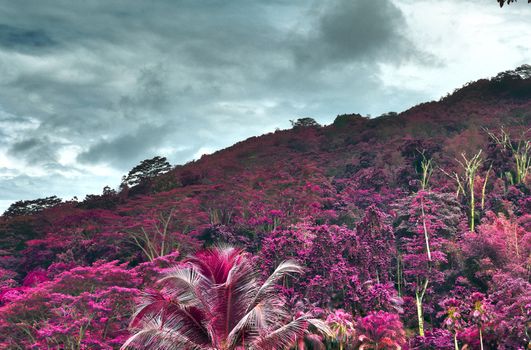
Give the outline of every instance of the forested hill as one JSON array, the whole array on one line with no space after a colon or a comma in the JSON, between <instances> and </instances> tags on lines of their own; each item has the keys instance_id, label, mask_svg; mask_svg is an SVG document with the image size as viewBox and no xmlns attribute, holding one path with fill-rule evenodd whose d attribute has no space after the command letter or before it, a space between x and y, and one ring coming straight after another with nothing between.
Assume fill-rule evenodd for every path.
<instances>
[{"instance_id":1,"label":"forested hill","mask_svg":"<svg viewBox=\"0 0 531 350\"><path fill-rule=\"evenodd\" d=\"M269 271L283 259L294 258L307 267L300 281L285 287L283 292L294 301L301 300L324 317L342 309L358 322L378 311L390 319L397 315L402 333L396 338L414 348L453 348L456 333L460 343L476 348L479 328L489 348L523 349L529 340L528 320L530 301L531 198L530 187L531 66L523 66L495 77L470 83L438 101L421 104L399 114L392 112L372 119L356 114L339 115L331 125L321 127L310 118L295 120L293 128L251 138L199 160L158 173L140 169L140 181L116 190L106 188L102 194L88 196L84 201L61 202L55 198L15 204L0 220L0 334L10 334L2 344L44 344L51 339L79 338L80 326L91 335L82 339L114 348L129 335L126 330L133 298L154 279L158 268L206 246L222 243L238 246L254 254L263 271ZM459 326L448 326L446 310L452 305L463 308ZM119 310L106 304L98 307L77 299L81 294L97 303L122 301ZM71 314L57 311L68 305L85 321L70 320ZM469 307L485 305L485 319L476 317ZM93 322L97 317L104 319L105 327ZM87 343L86 349L101 346Z\"/></svg>"},{"instance_id":2,"label":"forested hill","mask_svg":"<svg viewBox=\"0 0 531 350\"><path fill-rule=\"evenodd\" d=\"M371 169L379 173L389 170L389 174L382 175L391 187L403 187L405 179L398 174L401 168L411 166L410 153L415 150L431 152L437 165L453 168L455 161L464 151L470 155L482 148L485 153L490 145L486 129L496 132L503 126L517 136L531 125L531 67L524 66L514 71L505 72L490 80L486 79L471 83L438 101L421 104L399 114L393 112L371 119L355 114L338 115L332 125L323 127L310 123L295 123L295 128L248 139L226 149L204 157L199 161L180 167L146 185L147 192L164 190L166 186L187 186L191 184L212 184L240 182L249 176L266 179L273 178L278 168L303 170L309 161L321 170L329 180L339 177L344 178L345 172L354 175L356 168Z\"/></svg>"}]
</instances>

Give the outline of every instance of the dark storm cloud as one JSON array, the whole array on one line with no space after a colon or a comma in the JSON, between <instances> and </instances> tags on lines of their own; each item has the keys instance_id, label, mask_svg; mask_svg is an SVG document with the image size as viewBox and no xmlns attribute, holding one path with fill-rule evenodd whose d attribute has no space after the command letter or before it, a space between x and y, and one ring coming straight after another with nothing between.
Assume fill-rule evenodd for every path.
<instances>
[{"instance_id":1,"label":"dark storm cloud","mask_svg":"<svg viewBox=\"0 0 531 350\"><path fill-rule=\"evenodd\" d=\"M21 157L26 159L30 163L34 165L37 164L52 164L57 161L57 150L60 148L61 144L56 142L51 141L48 137L45 136L40 138L33 138L33 137L13 143L8 149L8 154L17 158Z\"/></svg>"},{"instance_id":2,"label":"dark storm cloud","mask_svg":"<svg viewBox=\"0 0 531 350\"><path fill-rule=\"evenodd\" d=\"M171 126L162 126L140 125L134 134L130 134L122 135L108 141L105 140L95 144L86 151L80 154L78 158L81 162L96 163L102 162L105 163L111 163L115 166L131 166L131 159L136 159L145 153L154 152L168 134L171 133Z\"/></svg>"},{"instance_id":3,"label":"dark storm cloud","mask_svg":"<svg viewBox=\"0 0 531 350\"><path fill-rule=\"evenodd\" d=\"M302 64L310 63L314 66L324 66L341 62L372 62L380 60L399 60L411 57L418 49L408 39L404 33L407 26L405 19L401 11L390 0L372 1L362 1L340 0L331 3L324 9L322 14L316 19L315 27L310 30L307 37L295 42L297 60Z\"/></svg>"},{"instance_id":4,"label":"dark storm cloud","mask_svg":"<svg viewBox=\"0 0 531 350\"><path fill-rule=\"evenodd\" d=\"M10 149L10 152L15 155L29 151L37 147L41 144L41 141L36 139L29 139L24 141L18 142L12 145Z\"/></svg>"},{"instance_id":5,"label":"dark storm cloud","mask_svg":"<svg viewBox=\"0 0 531 350\"><path fill-rule=\"evenodd\" d=\"M359 57L372 60L409 58L414 53L420 51L405 35L407 24L403 14L390 0L377 1L352 1L342 0L340 6L334 7L332 11L321 19L321 30L323 41L327 43L331 53L339 59L346 60Z\"/></svg>"},{"instance_id":6,"label":"dark storm cloud","mask_svg":"<svg viewBox=\"0 0 531 350\"><path fill-rule=\"evenodd\" d=\"M49 37L45 31L40 29L36 30L28 29L24 29L3 24L0 24L0 46L8 49L17 50L23 52L47 48L55 46L57 43Z\"/></svg>"}]
</instances>

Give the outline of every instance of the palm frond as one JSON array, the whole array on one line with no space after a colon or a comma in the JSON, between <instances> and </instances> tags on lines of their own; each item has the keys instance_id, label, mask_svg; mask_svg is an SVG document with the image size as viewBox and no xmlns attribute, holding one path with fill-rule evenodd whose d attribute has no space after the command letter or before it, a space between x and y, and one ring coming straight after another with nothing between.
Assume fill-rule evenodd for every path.
<instances>
[{"instance_id":1,"label":"palm frond","mask_svg":"<svg viewBox=\"0 0 531 350\"><path fill-rule=\"evenodd\" d=\"M237 324L245 315L251 302L256 294L258 286L255 270L248 260L242 260L234 265L228 272L225 283L216 286L217 298L212 310L215 315L217 315L216 320L213 326L219 334L223 334L226 337Z\"/></svg>"},{"instance_id":2,"label":"palm frond","mask_svg":"<svg viewBox=\"0 0 531 350\"><path fill-rule=\"evenodd\" d=\"M264 309L263 304L258 304L249 312L245 316L241 318L237 325L233 328L227 337L227 343L230 344L230 348L235 347L238 342L243 336L246 340L249 343L253 342L260 334L260 330L265 330L267 323L267 309Z\"/></svg>"},{"instance_id":3,"label":"palm frond","mask_svg":"<svg viewBox=\"0 0 531 350\"><path fill-rule=\"evenodd\" d=\"M330 337L334 337L334 333L331 328L330 328L326 322L320 319L311 318L307 318L306 321L311 325L316 328L317 331L323 335Z\"/></svg>"},{"instance_id":4,"label":"palm frond","mask_svg":"<svg viewBox=\"0 0 531 350\"><path fill-rule=\"evenodd\" d=\"M160 279L157 283L165 285L168 289L168 292L181 304L189 306L194 306L203 303L203 298L199 295L201 291L199 286L206 281L201 274L195 269L190 267L188 268L176 268L167 273L164 277Z\"/></svg>"},{"instance_id":5,"label":"palm frond","mask_svg":"<svg viewBox=\"0 0 531 350\"><path fill-rule=\"evenodd\" d=\"M208 344L210 340L210 336L206 326L206 315L204 311L198 307L181 305L170 297L155 290L145 293L142 303L134 314L130 327L137 328L154 320L158 320L162 326L172 325L175 331L194 340L197 344Z\"/></svg>"},{"instance_id":6,"label":"palm frond","mask_svg":"<svg viewBox=\"0 0 531 350\"><path fill-rule=\"evenodd\" d=\"M123 350L130 348L160 350L204 350L209 349L208 347L200 346L178 332L175 331L175 325L168 324L167 326L163 326L161 318L155 318L144 323L143 328L132 336L124 343L120 349Z\"/></svg>"},{"instance_id":7,"label":"palm frond","mask_svg":"<svg viewBox=\"0 0 531 350\"><path fill-rule=\"evenodd\" d=\"M159 316L163 313L165 309L170 303L166 295L161 292L157 290L150 289L143 293L141 301L132 317L132 320L129 327L136 327L142 320L146 320L153 319Z\"/></svg>"},{"instance_id":8,"label":"palm frond","mask_svg":"<svg viewBox=\"0 0 531 350\"><path fill-rule=\"evenodd\" d=\"M251 308L258 303L268 294L274 292L274 288L280 279L287 275L295 273L299 274L303 272L303 268L296 262L292 260L287 260L280 263L273 273L272 273L262 285L258 291L253 301L249 306Z\"/></svg>"},{"instance_id":9,"label":"palm frond","mask_svg":"<svg viewBox=\"0 0 531 350\"><path fill-rule=\"evenodd\" d=\"M300 317L270 332L266 335L261 337L255 343L256 347L261 350L279 349L286 349L294 345L298 338L303 336L307 331L308 323L306 317Z\"/></svg>"},{"instance_id":10,"label":"palm frond","mask_svg":"<svg viewBox=\"0 0 531 350\"><path fill-rule=\"evenodd\" d=\"M242 250L230 247L220 247L218 248L208 249L199 253L195 256L189 257L186 261L194 266L206 278L214 284L220 284L225 283L230 269L243 258Z\"/></svg>"},{"instance_id":11,"label":"palm frond","mask_svg":"<svg viewBox=\"0 0 531 350\"><path fill-rule=\"evenodd\" d=\"M181 307L181 306L173 304L167 307L161 317L161 322L162 326L170 326L177 332L199 345L204 346L211 343L211 339L206 316L202 309L195 307Z\"/></svg>"}]
</instances>

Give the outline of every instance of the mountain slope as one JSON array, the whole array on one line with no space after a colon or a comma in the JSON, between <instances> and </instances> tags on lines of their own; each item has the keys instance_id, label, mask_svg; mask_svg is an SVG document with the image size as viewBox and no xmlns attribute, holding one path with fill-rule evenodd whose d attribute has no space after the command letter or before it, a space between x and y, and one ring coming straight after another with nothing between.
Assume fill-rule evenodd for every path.
<instances>
[{"instance_id":1,"label":"mountain slope","mask_svg":"<svg viewBox=\"0 0 531 350\"><path fill-rule=\"evenodd\" d=\"M330 126L302 126L254 137L116 193L108 188L102 195L89 196L82 202L65 202L31 215L0 216L0 273L0 305L4 303L4 319L0 318L0 331L13 332L13 343L25 337L10 328L31 316L18 314L19 304L45 306L34 295L47 295L61 286L71 290L62 281L71 269L95 278L109 270L120 275L120 287L135 289L126 297L132 300L138 288L149 285L159 268L206 245L230 243L255 254L264 271L270 270L283 259L293 258L306 265L306 276L296 284L287 283L283 291L294 301L300 300L327 312L343 308L357 317L377 317L370 313L376 310L400 314L411 344L428 344L428 337L414 338L415 333L423 334L420 319L439 341L452 347L452 329L447 330L442 315L450 297L465 305L476 292L484 293L480 303L496 304L499 311L488 316L500 325L484 329L490 345L516 348L525 339L525 321L510 327L507 320L520 317L528 300L529 257L531 223L530 176L519 183L514 154L524 153L531 123L531 66L523 66L514 71L505 72L492 79L473 82L436 102L423 103L399 114L391 113L372 119L355 114L338 116ZM460 333L459 341L476 347L477 321L466 311L468 333ZM116 339L124 339L127 315L120 315L113 324ZM54 313L39 318L42 329L64 319ZM498 135L503 130L513 143L498 145L488 132ZM108 331L92 329L101 344ZM85 283L65 299L90 289ZM129 267L101 261L127 262ZM61 334L78 334L73 327ZM126 273L135 275L126 283ZM49 333L39 330L34 337ZM46 291L38 290L41 281Z\"/></svg>"},{"instance_id":2,"label":"mountain slope","mask_svg":"<svg viewBox=\"0 0 531 350\"><path fill-rule=\"evenodd\" d=\"M260 217L270 210L288 210L289 223L314 212L311 205L325 207L341 193L338 183L351 182L359 190L373 191L409 192L411 180L418 178L419 164L419 150L427 153L438 167L450 172L455 169L463 152L470 156L482 148L486 167L497 154L485 154L489 147L489 139L485 130L497 130L503 125L516 136L531 125L531 66L522 66L516 70L502 73L490 80L481 80L467 85L437 102L424 103L399 114L390 113L371 120L356 114L338 116L332 125L321 127L301 127L277 132L249 139L185 165L119 194L92 197L83 203L68 203L49 211L49 215L59 211L61 219L70 211L90 216L91 212L81 208L116 208L110 213L127 217L129 212L167 211L174 207L179 209L177 202L185 199L188 210L175 210L175 214L183 222L191 220L183 216L193 213L198 217L192 225L186 225L188 230L196 231L215 222L228 220L228 216L239 223ZM451 181L439 170L432 177L439 187L452 186ZM30 236L41 236L47 230L39 227ZM46 213L28 221L42 220ZM321 188L314 192L309 185L316 185ZM263 206L258 214L256 205ZM12 219L2 218L6 223Z\"/></svg>"}]
</instances>

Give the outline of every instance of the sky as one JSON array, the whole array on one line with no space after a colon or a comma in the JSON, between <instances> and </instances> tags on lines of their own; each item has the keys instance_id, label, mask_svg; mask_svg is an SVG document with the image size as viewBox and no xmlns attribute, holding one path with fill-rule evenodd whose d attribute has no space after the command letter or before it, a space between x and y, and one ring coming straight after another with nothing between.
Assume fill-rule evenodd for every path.
<instances>
[{"instance_id":1,"label":"sky","mask_svg":"<svg viewBox=\"0 0 531 350\"><path fill-rule=\"evenodd\" d=\"M357 113L374 117L390 111L400 112L419 103L438 99L469 81L493 76L500 72L531 62L531 6L524 0L500 9L495 0L464 1L460 0L332 0L326 1L278 0L188 1L94 0L88 1L0 0L0 189L0 214L13 202L55 195L67 199L101 193L103 186L118 187L121 177L142 160L158 155L167 157L172 164L183 164L250 137L290 127L289 120L310 116L322 124L330 124L338 114Z\"/></svg>"}]
</instances>

